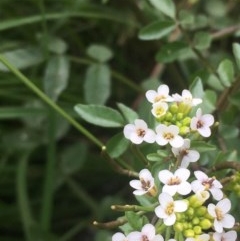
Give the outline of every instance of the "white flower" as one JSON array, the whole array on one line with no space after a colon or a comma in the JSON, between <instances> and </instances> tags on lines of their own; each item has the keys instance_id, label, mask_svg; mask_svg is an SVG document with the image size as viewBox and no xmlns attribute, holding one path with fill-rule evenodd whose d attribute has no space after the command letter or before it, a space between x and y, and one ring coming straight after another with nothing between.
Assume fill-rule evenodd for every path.
<instances>
[{"instance_id":1,"label":"white flower","mask_svg":"<svg viewBox=\"0 0 240 241\"><path fill-rule=\"evenodd\" d=\"M134 180L130 181L130 186L136 189L133 193L133 194L138 195L143 195L147 193L151 195L151 196L155 196L156 192L156 190L153 176L152 175L148 169L142 169L139 174L139 179L141 180Z\"/></svg>"},{"instance_id":2,"label":"white flower","mask_svg":"<svg viewBox=\"0 0 240 241\"><path fill-rule=\"evenodd\" d=\"M200 157L200 153L195 150L190 150L190 140L188 139L184 139L184 144L182 146L178 148L172 147L172 151L175 157L180 157L181 159L181 167L186 168L187 168L190 162L196 162Z\"/></svg>"},{"instance_id":3,"label":"white flower","mask_svg":"<svg viewBox=\"0 0 240 241\"><path fill-rule=\"evenodd\" d=\"M188 238L184 241L209 241L210 239L210 235L208 234L203 234L199 235L197 237L193 238Z\"/></svg>"},{"instance_id":4,"label":"white flower","mask_svg":"<svg viewBox=\"0 0 240 241\"><path fill-rule=\"evenodd\" d=\"M209 137L211 135L211 131L210 126L212 126L214 122L214 118L213 115L209 114L206 114L202 115L202 111L199 107L196 113L196 116L192 118L190 125L191 129L193 130L197 130L201 136L202 135L204 137Z\"/></svg>"},{"instance_id":5,"label":"white flower","mask_svg":"<svg viewBox=\"0 0 240 241\"><path fill-rule=\"evenodd\" d=\"M129 241L127 237L122 233L120 232L115 233L112 237L112 241Z\"/></svg>"},{"instance_id":6,"label":"white flower","mask_svg":"<svg viewBox=\"0 0 240 241\"><path fill-rule=\"evenodd\" d=\"M203 191L210 191L214 199L218 201L222 199L223 197L223 193L221 189L222 188L222 184L217 180L213 177L214 178L209 178L204 172L200 171L195 171L194 174L197 179L198 180L194 180L191 184L193 192L198 193L196 192Z\"/></svg>"},{"instance_id":7,"label":"white flower","mask_svg":"<svg viewBox=\"0 0 240 241\"><path fill-rule=\"evenodd\" d=\"M164 102L156 102L158 103L154 103L152 106L152 110L151 111L153 115L157 118L159 118L164 115L165 115L168 109L168 104Z\"/></svg>"},{"instance_id":8,"label":"white flower","mask_svg":"<svg viewBox=\"0 0 240 241\"><path fill-rule=\"evenodd\" d=\"M184 142L183 138L177 134L179 134L179 129L177 126L173 125L167 126L163 124L159 124L156 128L157 135L156 136L156 141L159 145L163 146L169 143L172 147L178 148L182 146Z\"/></svg>"},{"instance_id":9,"label":"white flower","mask_svg":"<svg viewBox=\"0 0 240 241\"><path fill-rule=\"evenodd\" d=\"M180 168L176 170L174 174L168 170L164 170L160 171L158 176L160 181L164 184L165 184L162 189L162 193L163 192L167 193L172 196L178 193L182 195L186 195L190 193L191 191L191 184L186 181L189 177L190 176L190 172L188 169L182 168Z\"/></svg>"},{"instance_id":10,"label":"white flower","mask_svg":"<svg viewBox=\"0 0 240 241\"><path fill-rule=\"evenodd\" d=\"M134 122L134 124L127 124L124 128L124 137L128 139L135 144L140 144L144 141L150 143L156 142L155 141L155 133L153 130L149 129L145 121L144 121L140 119L136 119Z\"/></svg>"},{"instance_id":11,"label":"white flower","mask_svg":"<svg viewBox=\"0 0 240 241\"><path fill-rule=\"evenodd\" d=\"M160 241L164 241L162 235L158 234L156 235L155 227L151 224L148 224L144 225L141 231L142 232L136 231L129 233L128 237L128 241Z\"/></svg>"},{"instance_id":12,"label":"white flower","mask_svg":"<svg viewBox=\"0 0 240 241\"><path fill-rule=\"evenodd\" d=\"M191 93L190 91L185 89L185 90L182 91L182 96L178 94L173 94L172 96L174 100L174 101L179 102L181 102L188 106L193 107L191 106L196 106L202 103L202 99L198 98L193 98Z\"/></svg>"},{"instance_id":13,"label":"white flower","mask_svg":"<svg viewBox=\"0 0 240 241\"><path fill-rule=\"evenodd\" d=\"M208 206L208 212L214 219L214 227L216 231L216 232L221 233L223 232L223 228L231 228L234 226L235 220L233 216L227 213L230 209L231 207L231 203L229 199L225 198L220 201L215 205L211 203Z\"/></svg>"},{"instance_id":14,"label":"white flower","mask_svg":"<svg viewBox=\"0 0 240 241\"><path fill-rule=\"evenodd\" d=\"M188 206L187 202L183 200L180 200L174 201L172 197L167 193L162 192L159 196L159 201L160 205L155 208L155 212L158 217L161 218L166 226L170 226L174 224L176 220L176 212L183 212L187 210Z\"/></svg>"},{"instance_id":15,"label":"white flower","mask_svg":"<svg viewBox=\"0 0 240 241\"><path fill-rule=\"evenodd\" d=\"M163 84L158 87L157 91L153 90L149 90L146 92L146 96L147 100L151 103L155 103L161 101L169 102L174 100L173 99L170 95L169 97L169 87L167 85Z\"/></svg>"},{"instance_id":16,"label":"white flower","mask_svg":"<svg viewBox=\"0 0 240 241\"><path fill-rule=\"evenodd\" d=\"M231 231L219 233L215 232L213 235L213 237L214 241L236 241L237 237L237 232L233 230L231 230Z\"/></svg>"}]
</instances>

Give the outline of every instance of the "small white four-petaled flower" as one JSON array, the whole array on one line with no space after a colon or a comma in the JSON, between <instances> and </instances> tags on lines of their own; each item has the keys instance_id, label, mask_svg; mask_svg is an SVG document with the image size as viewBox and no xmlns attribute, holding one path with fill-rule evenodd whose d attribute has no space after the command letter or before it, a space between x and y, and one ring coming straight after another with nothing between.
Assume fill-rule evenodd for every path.
<instances>
[{"instance_id":1,"label":"small white four-petaled flower","mask_svg":"<svg viewBox=\"0 0 240 241\"><path fill-rule=\"evenodd\" d=\"M152 106L152 110L151 111L153 115L157 118L159 118L166 114L166 113L168 109L168 104L165 102L156 102L158 103L154 103Z\"/></svg>"},{"instance_id":2,"label":"small white four-petaled flower","mask_svg":"<svg viewBox=\"0 0 240 241\"><path fill-rule=\"evenodd\" d=\"M139 180L131 180L129 185L137 190L133 191L133 194L137 195L141 195L148 194L151 196L155 196L156 192L156 188L155 186L154 179L151 173L148 169L144 169L140 171L139 176Z\"/></svg>"},{"instance_id":3,"label":"small white four-petaled flower","mask_svg":"<svg viewBox=\"0 0 240 241\"><path fill-rule=\"evenodd\" d=\"M168 170L162 170L160 171L158 176L160 181L164 184L165 184L162 189L162 193L163 192L167 193L172 196L178 193L182 195L186 195L190 193L191 191L191 184L186 180L188 179L190 175L190 171L187 169L183 168L179 168L173 173Z\"/></svg>"},{"instance_id":4,"label":"small white four-petaled flower","mask_svg":"<svg viewBox=\"0 0 240 241\"><path fill-rule=\"evenodd\" d=\"M163 146L169 143L172 147L178 148L182 146L184 142L183 138L179 135L179 130L178 126L174 125L167 126L163 124L159 124L156 128L156 133L157 133L156 137L156 141L159 145Z\"/></svg>"},{"instance_id":5,"label":"small white four-petaled flower","mask_svg":"<svg viewBox=\"0 0 240 241\"><path fill-rule=\"evenodd\" d=\"M141 232L137 231L132 231L134 232L129 233L128 237L128 241L164 241L162 235L156 233L155 227L151 224L145 224L142 228Z\"/></svg>"},{"instance_id":6,"label":"small white four-petaled flower","mask_svg":"<svg viewBox=\"0 0 240 241\"><path fill-rule=\"evenodd\" d=\"M153 130L149 129L145 121L144 121L140 119L136 119L134 122L134 124L127 124L124 128L124 137L128 139L135 144L140 144L144 141L150 143L154 143L155 141L155 133Z\"/></svg>"},{"instance_id":7,"label":"small white four-petaled flower","mask_svg":"<svg viewBox=\"0 0 240 241\"><path fill-rule=\"evenodd\" d=\"M170 95L169 97L169 87L167 85L163 84L158 87L157 91L153 90L149 90L146 92L146 96L147 100L151 103L155 103L160 101L169 102L173 101L173 99Z\"/></svg>"},{"instance_id":8,"label":"small white four-petaled flower","mask_svg":"<svg viewBox=\"0 0 240 241\"><path fill-rule=\"evenodd\" d=\"M215 232L213 235L213 240L216 241L236 241L237 237L237 232L233 230L231 230L231 231L219 233Z\"/></svg>"},{"instance_id":9,"label":"small white four-petaled flower","mask_svg":"<svg viewBox=\"0 0 240 241\"><path fill-rule=\"evenodd\" d=\"M186 201L182 200L178 200L174 201L173 197L167 193L162 192L159 196L159 201L160 205L155 208L155 212L158 217L161 218L166 226L170 226L174 224L176 221L176 215L175 213L179 212L183 212L187 210L188 206L188 204Z\"/></svg>"},{"instance_id":10,"label":"small white four-petaled flower","mask_svg":"<svg viewBox=\"0 0 240 241\"><path fill-rule=\"evenodd\" d=\"M182 103L190 107L195 106L196 106L202 103L202 99L198 98L193 98L193 97L190 91L185 89L185 90L182 91L182 95L177 94L173 94L172 96L174 100L175 101L179 103Z\"/></svg>"},{"instance_id":11,"label":"small white four-petaled flower","mask_svg":"<svg viewBox=\"0 0 240 241\"><path fill-rule=\"evenodd\" d=\"M122 233L120 232L115 233L112 237L112 241L129 241L127 237Z\"/></svg>"},{"instance_id":12,"label":"small white four-petaled flower","mask_svg":"<svg viewBox=\"0 0 240 241\"><path fill-rule=\"evenodd\" d=\"M205 137L209 137L211 135L211 131L210 126L212 126L214 122L214 118L213 115L209 114L206 114L202 115L202 111L199 107L196 113L196 116L191 119L191 121L190 126L192 130L198 131L201 136Z\"/></svg>"},{"instance_id":13,"label":"small white four-petaled flower","mask_svg":"<svg viewBox=\"0 0 240 241\"><path fill-rule=\"evenodd\" d=\"M200 171L195 171L194 174L197 179L198 180L194 180L191 184L193 192L198 193L196 192L203 191L210 191L210 192L215 200L219 201L220 200L223 198L223 193L221 189L222 188L222 184L217 180L213 177L214 178L209 178L204 172Z\"/></svg>"},{"instance_id":14,"label":"small white four-petaled flower","mask_svg":"<svg viewBox=\"0 0 240 241\"><path fill-rule=\"evenodd\" d=\"M215 205L211 203L208 206L208 212L214 219L214 227L216 231L216 232L221 233L223 232L223 228L231 228L234 226L235 220L233 216L229 214L228 213L231 207L231 203L229 199L225 198L224 198Z\"/></svg>"},{"instance_id":15,"label":"small white four-petaled flower","mask_svg":"<svg viewBox=\"0 0 240 241\"><path fill-rule=\"evenodd\" d=\"M172 151L174 155L174 156L180 158L181 161L181 165L180 166L184 168L187 168L190 162L196 162L200 157L200 153L195 150L190 150L190 140L188 139L184 139L184 144L180 147L178 148L172 147Z\"/></svg>"}]
</instances>

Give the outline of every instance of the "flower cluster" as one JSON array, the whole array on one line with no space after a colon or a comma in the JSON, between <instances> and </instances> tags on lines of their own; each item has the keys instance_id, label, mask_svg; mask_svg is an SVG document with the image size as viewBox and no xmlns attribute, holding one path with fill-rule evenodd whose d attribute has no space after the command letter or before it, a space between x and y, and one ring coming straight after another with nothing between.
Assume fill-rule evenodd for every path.
<instances>
[{"instance_id":1,"label":"flower cluster","mask_svg":"<svg viewBox=\"0 0 240 241\"><path fill-rule=\"evenodd\" d=\"M190 148L192 140L199 138L209 137L211 134L211 127L214 123L214 117L210 114L203 114L201 108L193 108L203 102L198 98L194 98L189 90L183 90L182 95L177 94L169 95L169 87L161 84L157 90L150 90L146 92L146 98L152 105L151 113L155 118L155 126L151 129L144 120L136 119L133 124L127 124L124 128L124 136L134 144L139 144L145 142L168 148L172 160L168 168L155 172L145 168L139 172L139 179L130 181L130 186L135 189L132 193L138 197L142 196L147 198L154 204L146 209L147 214L146 219L152 216L152 221L143 223L141 231L129 230L124 233L119 232L113 235L112 241L224 241L234 241L238 238L235 230L226 230L234 227L235 219L229 212L231 208L231 203L229 199L224 196L222 184L214 177L210 177L203 171L197 170L192 173L188 168L191 163L200 160L200 155L198 151Z\"/></svg>"}]
</instances>

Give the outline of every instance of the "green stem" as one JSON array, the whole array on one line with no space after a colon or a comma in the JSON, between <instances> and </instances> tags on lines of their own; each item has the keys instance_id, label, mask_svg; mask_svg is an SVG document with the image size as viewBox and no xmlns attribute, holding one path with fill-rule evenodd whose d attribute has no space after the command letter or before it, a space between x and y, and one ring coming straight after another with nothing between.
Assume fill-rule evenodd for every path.
<instances>
[{"instance_id":1,"label":"green stem","mask_svg":"<svg viewBox=\"0 0 240 241\"><path fill-rule=\"evenodd\" d=\"M26 152L24 153L23 153L19 161L17 172L17 182L16 180L17 186L17 196L20 213L22 220L26 240L31 241L31 228L34 223L31 212L30 207L27 191L27 182L26 178L27 174L28 158L29 154L30 153Z\"/></svg>"},{"instance_id":2,"label":"green stem","mask_svg":"<svg viewBox=\"0 0 240 241\"><path fill-rule=\"evenodd\" d=\"M46 103L63 117L70 123L79 131L100 148L103 146L103 143L100 141L87 130L60 107L54 102L45 94L35 85L25 76L17 69L13 66L1 55L0 56L0 61L20 80L30 89L36 94Z\"/></svg>"},{"instance_id":3,"label":"green stem","mask_svg":"<svg viewBox=\"0 0 240 241\"><path fill-rule=\"evenodd\" d=\"M133 152L136 156L137 157L147 166L149 166L149 162L148 161L140 150L138 146L137 148L137 145L132 144L131 147Z\"/></svg>"},{"instance_id":4,"label":"green stem","mask_svg":"<svg viewBox=\"0 0 240 241\"><path fill-rule=\"evenodd\" d=\"M57 240L61 241L65 241L72 240L75 235L77 234L84 228L88 225L88 222L84 221L83 221L79 223L73 227L66 233L60 238Z\"/></svg>"},{"instance_id":5,"label":"green stem","mask_svg":"<svg viewBox=\"0 0 240 241\"><path fill-rule=\"evenodd\" d=\"M43 198L41 214L41 221L40 221L42 229L45 231L49 231L50 230L50 226L52 214L53 205L54 191L55 169L56 169L56 146L55 142L56 128L56 113L51 111L51 109L49 109L49 119L48 124L49 122L48 133L48 151L45 175L43 190Z\"/></svg>"},{"instance_id":6,"label":"green stem","mask_svg":"<svg viewBox=\"0 0 240 241\"><path fill-rule=\"evenodd\" d=\"M172 228L173 227L169 226L166 228L165 235L165 240L169 240L171 235Z\"/></svg>"},{"instance_id":7,"label":"green stem","mask_svg":"<svg viewBox=\"0 0 240 241\"><path fill-rule=\"evenodd\" d=\"M97 204L94 200L80 185L80 184L75 182L72 178L68 177L65 178L67 184L76 195L78 197L80 201L85 203L89 208L92 212L93 214L97 214L98 209L98 205Z\"/></svg>"}]
</instances>

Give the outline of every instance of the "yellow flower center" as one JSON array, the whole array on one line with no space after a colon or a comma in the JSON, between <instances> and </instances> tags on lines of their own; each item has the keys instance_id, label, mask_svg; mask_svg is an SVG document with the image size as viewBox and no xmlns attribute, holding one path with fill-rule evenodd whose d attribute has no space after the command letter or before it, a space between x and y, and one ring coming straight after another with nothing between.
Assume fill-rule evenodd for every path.
<instances>
[{"instance_id":1,"label":"yellow flower center","mask_svg":"<svg viewBox=\"0 0 240 241\"><path fill-rule=\"evenodd\" d=\"M165 133L164 132L163 137L168 140L172 140L174 137L174 135L173 134L168 132L169 133Z\"/></svg>"},{"instance_id":2,"label":"yellow flower center","mask_svg":"<svg viewBox=\"0 0 240 241\"><path fill-rule=\"evenodd\" d=\"M174 211L174 203L172 202L168 204L165 210L165 212L167 215L171 215Z\"/></svg>"},{"instance_id":3,"label":"yellow flower center","mask_svg":"<svg viewBox=\"0 0 240 241\"><path fill-rule=\"evenodd\" d=\"M160 117L166 113L165 109L164 108L160 106L161 107L157 107L155 110L155 113L157 117Z\"/></svg>"},{"instance_id":4,"label":"yellow flower center","mask_svg":"<svg viewBox=\"0 0 240 241\"><path fill-rule=\"evenodd\" d=\"M177 177L171 177L167 184L170 185L179 185L181 183L181 179L180 181L179 177L175 176Z\"/></svg>"},{"instance_id":5,"label":"yellow flower center","mask_svg":"<svg viewBox=\"0 0 240 241\"><path fill-rule=\"evenodd\" d=\"M223 214L222 210L217 207L216 206L215 211L217 220L220 221L223 219Z\"/></svg>"},{"instance_id":6,"label":"yellow flower center","mask_svg":"<svg viewBox=\"0 0 240 241\"><path fill-rule=\"evenodd\" d=\"M154 99L154 101L155 103L165 99L165 96L163 95L157 95Z\"/></svg>"}]
</instances>

